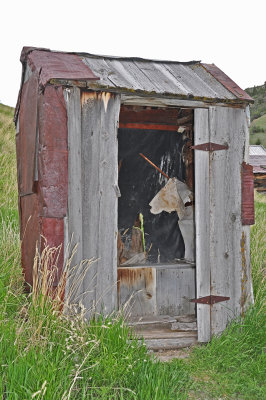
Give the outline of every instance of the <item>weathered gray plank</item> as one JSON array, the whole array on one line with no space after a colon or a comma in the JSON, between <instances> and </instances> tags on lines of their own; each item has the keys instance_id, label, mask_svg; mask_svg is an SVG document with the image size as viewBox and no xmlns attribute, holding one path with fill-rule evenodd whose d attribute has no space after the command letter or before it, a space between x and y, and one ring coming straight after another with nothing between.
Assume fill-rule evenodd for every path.
<instances>
[{"instance_id":1,"label":"weathered gray plank","mask_svg":"<svg viewBox=\"0 0 266 400\"><path fill-rule=\"evenodd\" d=\"M117 131L120 102L119 96L103 93L87 92L82 94L82 162L83 184L82 188L83 214L83 257L96 259L87 272L84 279L84 304L87 311L93 310L106 314L116 309L116 300L117 262L116 258L117 246L117 193L116 189L118 172L117 171Z\"/></svg>"},{"instance_id":2,"label":"weathered gray plank","mask_svg":"<svg viewBox=\"0 0 266 400\"><path fill-rule=\"evenodd\" d=\"M142 89L141 83L136 79L135 80L135 76L130 73L126 65L120 61L115 59L110 60L106 59L105 61L108 66L112 72L109 77L109 78L113 83L116 87L128 88L134 90L138 90Z\"/></svg>"},{"instance_id":3,"label":"weathered gray plank","mask_svg":"<svg viewBox=\"0 0 266 400\"><path fill-rule=\"evenodd\" d=\"M176 322L172 324L171 329L171 330L191 331L197 331L197 323L195 322Z\"/></svg>"},{"instance_id":4,"label":"weathered gray plank","mask_svg":"<svg viewBox=\"0 0 266 400\"><path fill-rule=\"evenodd\" d=\"M118 143L117 135L120 106L120 96L108 93L102 93L101 98L101 121L100 144L99 183L100 202L99 227L99 241L98 246L100 259L98 263L96 295L96 305L99 311L104 304L104 313L110 313L116 308L117 304L117 238L118 230L117 226L118 216Z\"/></svg>"},{"instance_id":5,"label":"weathered gray plank","mask_svg":"<svg viewBox=\"0 0 266 400\"><path fill-rule=\"evenodd\" d=\"M64 95L66 104L68 119L68 196L68 208L67 225L64 227L69 231L65 235L65 250L67 245L69 245L69 256L75 245L78 245L76 253L72 261L72 270L69 283L67 281L67 299L72 303L79 303L82 297L83 290L82 283L76 284L78 278L78 270L77 266L83 258L82 243L82 200L81 189L82 185L81 166L81 120L80 97L80 90L76 87L64 90Z\"/></svg>"},{"instance_id":6,"label":"weathered gray plank","mask_svg":"<svg viewBox=\"0 0 266 400\"><path fill-rule=\"evenodd\" d=\"M112 75L112 71L108 65L106 63L104 59L93 58L85 58L85 56L82 60L93 72L96 76L100 78L100 81L96 81L99 82L101 86L111 87L115 87L115 84L109 78L109 74L110 76Z\"/></svg>"},{"instance_id":7,"label":"weathered gray plank","mask_svg":"<svg viewBox=\"0 0 266 400\"><path fill-rule=\"evenodd\" d=\"M230 297L229 301L214 304L211 308L211 334L218 334L223 331L230 320L242 312L250 290L249 263L247 247L249 239L244 230L241 223L241 165L244 157L247 137L245 126L247 122L245 110L228 108L214 107L210 110L210 141L221 144L229 144L228 150L217 151L212 153L210 161L210 171L211 176L210 183L210 246L211 268L211 294Z\"/></svg>"},{"instance_id":8,"label":"weathered gray plank","mask_svg":"<svg viewBox=\"0 0 266 400\"><path fill-rule=\"evenodd\" d=\"M209 246L210 234L210 229L209 220L210 216L209 193L209 152L201 151L196 150L194 155L195 165L195 215L196 237L196 269L197 297L202 297L210 295L210 250ZM194 110L194 125L195 145L209 142L209 135L208 110L200 109ZM210 305L197 304L197 312L198 338L199 342L207 342L210 338L211 334L210 329Z\"/></svg>"},{"instance_id":9,"label":"weathered gray plank","mask_svg":"<svg viewBox=\"0 0 266 400\"><path fill-rule=\"evenodd\" d=\"M195 304L190 302L189 300L195 298L195 267L180 269L182 268L171 269L173 268L167 268L167 264L165 268L157 269L156 284L156 290L157 312L160 315L175 315L175 316L195 313Z\"/></svg>"},{"instance_id":10,"label":"weathered gray plank","mask_svg":"<svg viewBox=\"0 0 266 400\"><path fill-rule=\"evenodd\" d=\"M182 85L179 85L179 82L174 75L170 73L168 69L163 64L159 63L149 63L141 61L135 61L135 63L156 89L154 90L158 93L166 93L183 94L187 94L187 91L183 92L181 88L183 89Z\"/></svg>"},{"instance_id":11,"label":"weathered gray plank","mask_svg":"<svg viewBox=\"0 0 266 400\"><path fill-rule=\"evenodd\" d=\"M169 339L188 337L192 338L196 338L197 336L196 332L191 331L189 332L180 332L172 331L171 329L163 328L160 329L156 328L158 329L148 330L142 331L137 333L137 335L142 337L145 339Z\"/></svg>"},{"instance_id":12,"label":"weathered gray plank","mask_svg":"<svg viewBox=\"0 0 266 400\"><path fill-rule=\"evenodd\" d=\"M99 179L100 150L101 132L101 121L100 117L101 109L101 101L95 93L83 93L82 99L82 178L83 176L82 189L83 217L82 227L83 235L83 257L87 259L93 258L96 260L87 271L84 277L83 285L85 294L84 299L84 305L87 311L87 317L91 312L95 312L96 296L96 281L97 277L99 252L98 250L99 236L100 202Z\"/></svg>"},{"instance_id":13,"label":"weathered gray plank","mask_svg":"<svg viewBox=\"0 0 266 400\"><path fill-rule=\"evenodd\" d=\"M209 105L201 101L197 101L177 99L173 98L163 97L155 96L157 97L143 96L138 96L134 94L121 94L121 103L127 105L149 106L160 107L166 107L170 106L177 107L190 107L209 108Z\"/></svg>"},{"instance_id":14,"label":"weathered gray plank","mask_svg":"<svg viewBox=\"0 0 266 400\"><path fill-rule=\"evenodd\" d=\"M153 350L169 350L188 347L193 345L197 343L197 341L196 337L184 337L186 336L178 338L158 339L145 339L145 343L148 349Z\"/></svg>"},{"instance_id":15,"label":"weathered gray plank","mask_svg":"<svg viewBox=\"0 0 266 400\"><path fill-rule=\"evenodd\" d=\"M188 300L195 298L195 266L184 263L184 266L180 265L167 265L140 267L122 267L118 269L118 275L119 283L118 290L119 304L120 308L126 306L125 311L133 316L162 315L182 315L195 313L195 305Z\"/></svg>"}]
</instances>

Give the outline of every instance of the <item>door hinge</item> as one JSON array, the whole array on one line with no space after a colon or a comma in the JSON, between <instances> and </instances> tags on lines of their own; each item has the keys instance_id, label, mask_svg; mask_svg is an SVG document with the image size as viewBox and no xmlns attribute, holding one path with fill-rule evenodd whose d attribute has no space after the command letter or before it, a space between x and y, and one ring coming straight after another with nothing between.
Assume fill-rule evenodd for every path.
<instances>
[{"instance_id":1,"label":"door hinge","mask_svg":"<svg viewBox=\"0 0 266 400\"><path fill-rule=\"evenodd\" d=\"M198 303L202 304L206 304L211 305L216 303L225 301L230 300L230 297L219 296L211 295L210 296L200 297L202 298L191 299L190 302Z\"/></svg>"},{"instance_id":2,"label":"door hinge","mask_svg":"<svg viewBox=\"0 0 266 400\"><path fill-rule=\"evenodd\" d=\"M210 151L224 150L228 149L228 145L223 145L210 142L208 142L206 143L200 144L192 146L190 148L195 150Z\"/></svg>"}]
</instances>

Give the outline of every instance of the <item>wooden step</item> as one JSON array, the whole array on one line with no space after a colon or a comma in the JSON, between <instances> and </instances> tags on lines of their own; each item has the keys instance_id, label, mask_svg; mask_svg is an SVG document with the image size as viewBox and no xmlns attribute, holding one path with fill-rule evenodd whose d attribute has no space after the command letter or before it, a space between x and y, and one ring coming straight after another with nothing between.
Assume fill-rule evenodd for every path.
<instances>
[{"instance_id":1,"label":"wooden step","mask_svg":"<svg viewBox=\"0 0 266 400\"><path fill-rule=\"evenodd\" d=\"M132 318L126 323L133 329L135 334L140 340L143 339L148 349L156 351L161 350L169 350L178 349L191 346L197 342L197 327L195 315L176 316L174 317L166 315L156 316L153 315L149 316Z\"/></svg>"},{"instance_id":2,"label":"wooden step","mask_svg":"<svg viewBox=\"0 0 266 400\"><path fill-rule=\"evenodd\" d=\"M172 317L167 315L162 315L160 316L152 316L138 317L132 318L126 323L131 327L132 327L137 331L145 330L150 329L156 329L162 327L169 328L174 331L197 331L197 326L196 319L195 315L189 315Z\"/></svg>"},{"instance_id":3,"label":"wooden step","mask_svg":"<svg viewBox=\"0 0 266 400\"><path fill-rule=\"evenodd\" d=\"M196 344L197 342L197 338L195 337L188 337L184 336L179 338L157 339L145 339L144 341L148 349L156 351L161 350L172 350L189 347Z\"/></svg>"},{"instance_id":4,"label":"wooden step","mask_svg":"<svg viewBox=\"0 0 266 400\"><path fill-rule=\"evenodd\" d=\"M161 329L148 330L144 330L139 332L136 332L136 336L141 337L145 339L166 339L188 337L193 337L197 338L197 332L191 331L187 332L183 332L173 331L170 329L164 328L166 329L161 328Z\"/></svg>"}]
</instances>

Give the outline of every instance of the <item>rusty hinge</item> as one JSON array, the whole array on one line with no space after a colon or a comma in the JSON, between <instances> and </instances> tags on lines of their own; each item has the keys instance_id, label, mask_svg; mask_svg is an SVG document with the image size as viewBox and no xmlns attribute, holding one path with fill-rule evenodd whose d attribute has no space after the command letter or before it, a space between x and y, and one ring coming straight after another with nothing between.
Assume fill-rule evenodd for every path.
<instances>
[{"instance_id":1,"label":"rusty hinge","mask_svg":"<svg viewBox=\"0 0 266 400\"><path fill-rule=\"evenodd\" d=\"M200 145L191 146L190 148L195 150L210 151L224 150L228 149L228 145L223 145L210 142L206 142L208 143L198 144Z\"/></svg>"},{"instance_id":2,"label":"rusty hinge","mask_svg":"<svg viewBox=\"0 0 266 400\"><path fill-rule=\"evenodd\" d=\"M190 302L205 304L211 305L216 303L225 301L230 300L230 297L219 296L211 295L209 296L207 296L196 299L191 299Z\"/></svg>"}]
</instances>

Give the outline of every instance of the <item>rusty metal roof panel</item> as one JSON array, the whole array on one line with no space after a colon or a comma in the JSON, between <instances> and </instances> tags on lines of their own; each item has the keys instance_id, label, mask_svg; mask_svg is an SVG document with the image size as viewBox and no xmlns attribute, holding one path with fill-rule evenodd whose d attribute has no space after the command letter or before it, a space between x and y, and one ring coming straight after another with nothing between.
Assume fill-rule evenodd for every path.
<instances>
[{"instance_id":1,"label":"rusty metal roof panel","mask_svg":"<svg viewBox=\"0 0 266 400\"><path fill-rule=\"evenodd\" d=\"M238 98L244 100L248 101L253 102L253 99L243 90L230 78L214 64L202 64L203 67L218 81L227 89Z\"/></svg>"},{"instance_id":2,"label":"rusty metal roof panel","mask_svg":"<svg viewBox=\"0 0 266 400\"><path fill-rule=\"evenodd\" d=\"M98 78L91 70L82 63L80 59L77 55L58 52L45 51L37 50L32 50L28 55L28 62L31 67L32 71L40 71L40 85L45 86L50 79L55 78L75 79L84 80L97 80Z\"/></svg>"}]
</instances>

